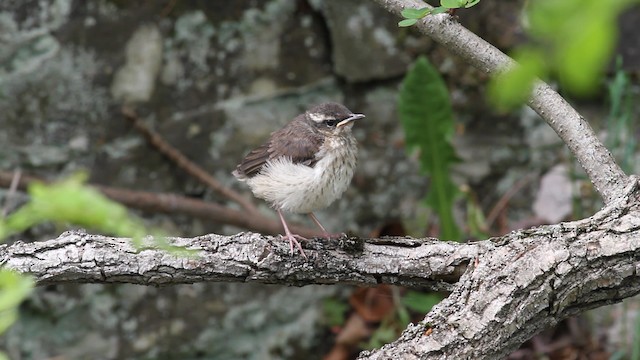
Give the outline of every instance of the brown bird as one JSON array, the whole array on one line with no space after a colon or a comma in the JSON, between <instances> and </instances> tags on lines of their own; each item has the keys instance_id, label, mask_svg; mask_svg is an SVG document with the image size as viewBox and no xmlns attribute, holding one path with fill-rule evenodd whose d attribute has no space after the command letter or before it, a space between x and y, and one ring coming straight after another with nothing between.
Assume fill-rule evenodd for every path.
<instances>
[{"instance_id":1,"label":"brown bird","mask_svg":"<svg viewBox=\"0 0 640 360\"><path fill-rule=\"evenodd\" d=\"M361 114L354 114L344 106L337 103L323 103L309 109L296 117L281 129L272 133L266 143L250 152L237 167L233 174L238 179L247 183L255 196L265 200L277 211L285 231L284 238L290 241L290 249L293 254L295 245L303 256L307 257L297 239L308 240L301 236L291 233L282 212L305 213L317 224L326 237L331 237L312 212L325 208L342 195L349 185L354 173L357 157L357 143L351 132L353 121L366 117Z\"/></svg>"}]
</instances>

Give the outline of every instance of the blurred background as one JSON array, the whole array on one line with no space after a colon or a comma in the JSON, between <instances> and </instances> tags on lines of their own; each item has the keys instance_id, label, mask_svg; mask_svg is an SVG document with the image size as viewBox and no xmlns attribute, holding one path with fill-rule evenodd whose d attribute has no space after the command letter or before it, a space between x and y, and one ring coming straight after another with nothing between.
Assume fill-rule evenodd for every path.
<instances>
[{"instance_id":1,"label":"blurred background","mask_svg":"<svg viewBox=\"0 0 640 360\"><path fill-rule=\"evenodd\" d=\"M363 237L389 235L436 236L440 233L438 219L424 200L431 178L421 171L420 153L406 149L404 130L398 115L398 95L403 78L419 55L425 55L445 82L454 116L452 144L458 159L447 174L459 189L453 212L465 242L522 228L590 216L601 204L589 181L551 128L528 108L498 113L485 98L488 77L415 30L396 26L399 20L371 1L269 0L154 1L0 0L0 169L54 181L84 169L89 175L89 183L125 189L177 194L238 208L168 160L122 115L121 108L127 103L144 123L225 186L242 193L275 220L275 214L232 177L231 172L246 153L311 104L334 100L367 117L353 128L360 145L359 165L351 187L337 203L315 215L331 231L346 231ZM317 286L293 287L227 283L200 284L156 288L130 285L58 285L38 288L22 306L19 321L0 337L0 347L12 359L351 359L362 349L379 346L394 339L407 324L420 318L443 295L389 286L361 289L348 286ZM639 161L635 151L640 39L634 29L640 14L635 8L618 18L620 39L605 78L590 96L568 99L594 127L628 173L637 172ZM636 298L567 321L527 342L511 358L596 359L640 357ZM526 41L521 17L524 1L482 0L476 7L456 13L462 24L505 52ZM208 233L233 234L247 229L181 214L162 214L132 209L149 224L171 235L189 237ZM31 241L56 238L65 228L45 223L9 239ZM293 221L312 227L305 217L289 216ZM28 197L19 191L17 204ZM0 193L4 199L9 186L5 184Z\"/></svg>"}]
</instances>

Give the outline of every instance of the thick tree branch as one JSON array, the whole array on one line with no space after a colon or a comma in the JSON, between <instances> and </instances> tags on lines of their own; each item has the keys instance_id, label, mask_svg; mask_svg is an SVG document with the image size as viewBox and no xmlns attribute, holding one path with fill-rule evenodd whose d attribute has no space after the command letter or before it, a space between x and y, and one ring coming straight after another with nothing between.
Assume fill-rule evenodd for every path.
<instances>
[{"instance_id":1,"label":"thick tree branch","mask_svg":"<svg viewBox=\"0 0 640 360\"><path fill-rule=\"evenodd\" d=\"M360 358L381 359L498 359L507 355L535 334L556 324L561 320L593 308L617 302L640 293L640 210L637 178L633 176L633 183L628 187L624 197L587 219L515 232L491 242L485 242L477 266L469 266L450 296L435 307L421 323L409 327L398 340L376 351L362 353Z\"/></svg>"},{"instance_id":2,"label":"thick tree branch","mask_svg":"<svg viewBox=\"0 0 640 360\"><path fill-rule=\"evenodd\" d=\"M566 144L587 174L598 192L607 204L620 195L628 182L628 178L616 163L611 154L598 139L594 131L579 113L574 109L556 92L548 85L539 80L535 85L528 105L546 121ZM448 14L423 17L416 25L422 33L432 38L468 62L473 66L489 74L495 74L509 67L514 65L514 61L499 50L461 25ZM390 12L399 15L404 8L421 8L430 6L419 0L374 0Z\"/></svg>"},{"instance_id":3,"label":"thick tree branch","mask_svg":"<svg viewBox=\"0 0 640 360\"><path fill-rule=\"evenodd\" d=\"M213 281L253 282L292 285L344 283L348 284L373 285L384 283L449 291L470 261L483 252L484 244L462 244L432 240L419 240L402 238L369 240L354 239L332 240L318 240L305 243L309 260L297 254L290 256L288 243L277 238L251 233L243 233L233 236L207 235L190 239L182 238L169 238L171 243L200 251L197 257L187 258L170 255L163 251L149 248L136 251L129 239L115 238L69 230L53 240L29 243L20 242L0 246L0 264L34 276L39 285L67 282L87 282L102 283L119 282L148 285L174 284Z\"/></svg>"}]
</instances>

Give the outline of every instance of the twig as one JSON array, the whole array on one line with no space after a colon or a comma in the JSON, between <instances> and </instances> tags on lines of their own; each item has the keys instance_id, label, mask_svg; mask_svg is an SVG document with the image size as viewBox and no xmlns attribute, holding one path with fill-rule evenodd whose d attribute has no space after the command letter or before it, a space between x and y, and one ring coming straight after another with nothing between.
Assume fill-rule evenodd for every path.
<instances>
[{"instance_id":1,"label":"twig","mask_svg":"<svg viewBox=\"0 0 640 360\"><path fill-rule=\"evenodd\" d=\"M189 159L167 142L160 135L144 124L132 108L126 106L122 108L122 113L147 140L152 145L161 153L171 160L180 168L204 184L228 199L234 201L247 211L253 214L259 213L257 208L243 196L235 191L224 186L203 169Z\"/></svg>"},{"instance_id":2,"label":"twig","mask_svg":"<svg viewBox=\"0 0 640 360\"><path fill-rule=\"evenodd\" d=\"M16 192L17 191L17 187L21 177L21 171L19 168L14 171L5 200L5 204L3 208L1 217L4 218L6 217L11 206Z\"/></svg>"},{"instance_id":3,"label":"twig","mask_svg":"<svg viewBox=\"0 0 640 360\"><path fill-rule=\"evenodd\" d=\"M104 186L93 186L111 199L129 207L151 212L157 212L169 214L180 213L217 223L233 225L245 229L272 234L279 234L282 230L280 222L276 219L272 219L258 213L247 216L246 212L232 209L216 204L174 194L166 193L159 194L150 192L128 190ZM304 236L312 237L320 234L317 230L293 224L292 229ZM17 189L23 190L27 188L28 184L35 181L44 182L43 180L28 176L21 176L16 185ZM9 172L0 171L0 186L5 187L12 183L13 175Z\"/></svg>"},{"instance_id":4,"label":"twig","mask_svg":"<svg viewBox=\"0 0 640 360\"><path fill-rule=\"evenodd\" d=\"M499 200L494 206L489 213L487 217L486 224L487 228L491 228L498 216L504 209L507 205L513 196L517 193L526 185L530 182L533 177L532 173L528 175L521 179L512 186Z\"/></svg>"}]
</instances>

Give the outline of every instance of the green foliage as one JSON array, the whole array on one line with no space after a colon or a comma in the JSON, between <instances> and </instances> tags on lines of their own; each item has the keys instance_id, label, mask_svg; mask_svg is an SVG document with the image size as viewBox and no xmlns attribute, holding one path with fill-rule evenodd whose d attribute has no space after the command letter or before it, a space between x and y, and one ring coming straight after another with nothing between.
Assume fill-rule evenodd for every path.
<instances>
[{"instance_id":1,"label":"green foliage","mask_svg":"<svg viewBox=\"0 0 640 360\"><path fill-rule=\"evenodd\" d=\"M407 327L411 320L410 310L421 315L428 313L433 307L443 299L442 295L434 293L423 293L415 291L408 291L396 304L394 311L385 317L377 329L376 329L367 343L363 344L363 348L368 349L378 348L397 339L398 335Z\"/></svg>"},{"instance_id":2,"label":"green foliage","mask_svg":"<svg viewBox=\"0 0 640 360\"><path fill-rule=\"evenodd\" d=\"M425 293L414 291L408 291L402 299L402 304L411 310L421 314L425 314L429 312L433 306L437 304L443 299L442 295L435 293Z\"/></svg>"},{"instance_id":3,"label":"green foliage","mask_svg":"<svg viewBox=\"0 0 640 360\"><path fill-rule=\"evenodd\" d=\"M441 227L441 234L444 239L453 240L459 240L462 234L455 222L453 214L453 203L459 191L449 175L449 167L458 160L450 141L454 132L454 121L447 88L437 71L424 57L420 57L405 77L400 91L399 106L400 119L404 128L407 147L407 151L419 150L419 157L422 171L431 177L431 185L425 200L427 205L433 208L439 216Z\"/></svg>"},{"instance_id":4,"label":"green foliage","mask_svg":"<svg viewBox=\"0 0 640 360\"><path fill-rule=\"evenodd\" d=\"M608 86L608 90L610 109L608 119L607 144L607 148L610 149L623 169L627 173L634 173L638 171L634 167L634 160L637 146L637 142L635 136L634 121L635 115L633 109L633 101L629 78L622 68L622 62L619 57L616 62L616 72L613 79Z\"/></svg>"},{"instance_id":5,"label":"green foliage","mask_svg":"<svg viewBox=\"0 0 640 360\"><path fill-rule=\"evenodd\" d=\"M34 183L29 187L30 201L11 215L4 221L0 222L0 238L25 230L39 223L50 221L61 223L71 223L120 236L129 236L139 239L146 234L146 230L140 221L131 219L125 207L108 199L98 191L83 184L86 178L86 174L78 174L65 180L50 185L39 183Z\"/></svg>"},{"instance_id":6,"label":"green foliage","mask_svg":"<svg viewBox=\"0 0 640 360\"><path fill-rule=\"evenodd\" d=\"M562 85L568 90L579 95L587 95L596 88L602 72L609 60L616 40L616 23L618 14L625 8L638 0L612 0L608 1L594 0L538 0L529 2L526 14L529 21L528 31L533 41L537 46L530 46L515 51L511 56L521 65L513 68L493 79L490 94L495 102L503 107L512 108L523 103L526 97L521 94L529 94L534 79L533 75L544 78L551 74L557 74Z\"/></svg>"},{"instance_id":7,"label":"green foliage","mask_svg":"<svg viewBox=\"0 0 640 360\"><path fill-rule=\"evenodd\" d=\"M453 9L464 8L469 8L477 4L481 0L441 0L441 6L430 8L425 7L417 9L413 8L406 8L402 10L401 14L405 19L400 21L398 24L399 27L406 27L414 25L417 21L428 15L433 15L443 13Z\"/></svg>"},{"instance_id":8,"label":"green foliage","mask_svg":"<svg viewBox=\"0 0 640 360\"><path fill-rule=\"evenodd\" d=\"M635 320L634 329L632 348L632 351L630 359L633 360L640 360L640 316L636 316Z\"/></svg>"},{"instance_id":9,"label":"green foliage","mask_svg":"<svg viewBox=\"0 0 640 360\"><path fill-rule=\"evenodd\" d=\"M323 301L323 310L324 316L326 321L329 326L339 326L345 323L345 315L349 307L348 303L332 298L328 298Z\"/></svg>"},{"instance_id":10,"label":"green foliage","mask_svg":"<svg viewBox=\"0 0 640 360\"><path fill-rule=\"evenodd\" d=\"M467 213L466 225L468 228L467 232L471 238L484 239L489 236L488 225L483 211L477 200L469 187L466 185L462 191L466 199L466 215Z\"/></svg>"},{"instance_id":11,"label":"green foliage","mask_svg":"<svg viewBox=\"0 0 640 360\"><path fill-rule=\"evenodd\" d=\"M17 309L19 305L30 293L34 286L34 281L29 277L21 275L13 271L6 269L0 269L0 333L2 333L17 319L18 311Z\"/></svg>"},{"instance_id":12,"label":"green foliage","mask_svg":"<svg viewBox=\"0 0 640 360\"><path fill-rule=\"evenodd\" d=\"M0 269L0 334L4 333L18 318L18 308L21 303L31 292L35 284L31 277L20 274L8 269ZM9 359L4 353L0 351L0 360Z\"/></svg>"},{"instance_id":13,"label":"green foliage","mask_svg":"<svg viewBox=\"0 0 640 360\"><path fill-rule=\"evenodd\" d=\"M29 188L30 201L8 217L0 222L0 239L25 230L37 224L45 222L52 222L77 225L86 228L93 229L99 232L124 237L131 237L135 246L139 248L142 246L142 239L149 231L140 220L129 214L126 207L109 199L95 189L84 184L87 174L79 173L62 181L51 184L33 183ZM181 256L193 254L193 252L180 247L169 245L162 234L154 233L154 246Z\"/></svg>"},{"instance_id":14,"label":"green foliage","mask_svg":"<svg viewBox=\"0 0 640 360\"><path fill-rule=\"evenodd\" d=\"M499 109L504 110L512 109L524 103L529 97L532 89L533 83L537 76L546 69L546 65L542 56L536 49L524 47L511 55L520 61L512 69L500 73L493 78L488 87L489 98L493 105Z\"/></svg>"}]
</instances>

